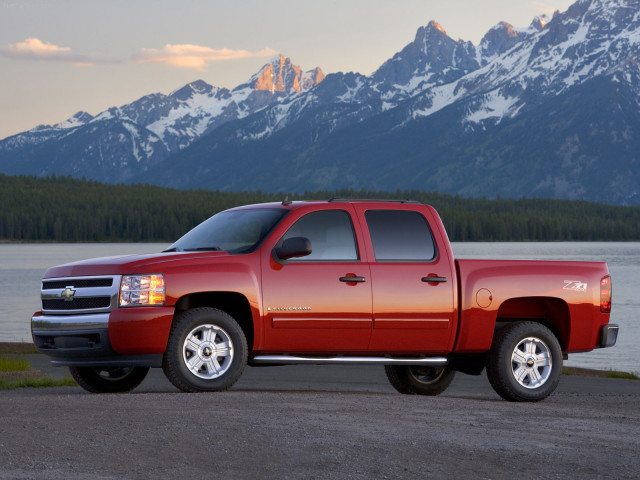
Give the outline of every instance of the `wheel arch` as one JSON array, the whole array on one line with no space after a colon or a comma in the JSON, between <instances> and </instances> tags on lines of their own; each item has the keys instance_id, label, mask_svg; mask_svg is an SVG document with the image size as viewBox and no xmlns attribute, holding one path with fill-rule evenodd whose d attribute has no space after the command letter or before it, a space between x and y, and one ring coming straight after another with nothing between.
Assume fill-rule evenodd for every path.
<instances>
[{"instance_id":1,"label":"wheel arch","mask_svg":"<svg viewBox=\"0 0 640 480\"><path fill-rule=\"evenodd\" d=\"M569 344L570 336L570 313L568 305L564 300L553 297L520 297L507 300L501 304L497 312L496 325L496 330L507 324L518 321L535 321L549 328L557 338L563 350L566 350Z\"/></svg>"},{"instance_id":2,"label":"wheel arch","mask_svg":"<svg viewBox=\"0 0 640 480\"><path fill-rule=\"evenodd\" d=\"M176 316L182 312L195 308L207 307L216 308L230 315L239 325L244 333L250 350L253 348L255 335L253 317L250 304L247 298L242 294L235 292L200 292L196 293L191 293L179 298L175 305L175 309L174 322Z\"/></svg>"}]
</instances>

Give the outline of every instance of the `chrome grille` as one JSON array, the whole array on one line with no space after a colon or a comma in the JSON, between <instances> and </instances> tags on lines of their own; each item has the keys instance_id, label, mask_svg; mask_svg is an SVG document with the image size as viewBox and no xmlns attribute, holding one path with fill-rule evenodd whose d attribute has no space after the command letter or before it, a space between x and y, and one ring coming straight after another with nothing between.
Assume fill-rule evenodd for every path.
<instances>
[{"instance_id":1,"label":"chrome grille","mask_svg":"<svg viewBox=\"0 0 640 480\"><path fill-rule=\"evenodd\" d=\"M120 282L120 276L102 276L98 277L79 277L43 279L41 292L42 308L43 313L56 314L77 314L101 312L107 312L117 307L118 293Z\"/></svg>"},{"instance_id":2,"label":"chrome grille","mask_svg":"<svg viewBox=\"0 0 640 480\"><path fill-rule=\"evenodd\" d=\"M42 290L59 289L63 289L69 286L69 282L72 282L74 288L83 288L106 287L110 287L113 283L113 278L80 279L76 278L74 279L68 279L53 281L43 280L42 285Z\"/></svg>"},{"instance_id":3,"label":"chrome grille","mask_svg":"<svg viewBox=\"0 0 640 480\"><path fill-rule=\"evenodd\" d=\"M55 299L42 299L42 306L44 310L68 310L71 308L75 310L97 309L108 308L111 304L111 297L85 297L71 300L71 301Z\"/></svg>"}]
</instances>

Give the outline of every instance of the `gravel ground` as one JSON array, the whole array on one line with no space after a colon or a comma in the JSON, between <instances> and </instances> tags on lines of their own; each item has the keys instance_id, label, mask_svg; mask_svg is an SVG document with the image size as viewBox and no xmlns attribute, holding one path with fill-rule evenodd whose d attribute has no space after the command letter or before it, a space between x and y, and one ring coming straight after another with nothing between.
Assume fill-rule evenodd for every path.
<instances>
[{"instance_id":1,"label":"gravel ground","mask_svg":"<svg viewBox=\"0 0 640 480\"><path fill-rule=\"evenodd\" d=\"M479 478L640 478L640 381L564 376L556 394L539 404L518 404L502 401L491 389L486 378L458 375L449 390L437 397L400 396L388 384L381 367L297 367L248 368L238 384L228 393L179 394L156 369L132 394L92 395L76 387L0 391L0 479L131 479L168 478L289 479L373 479L474 477Z\"/></svg>"}]
</instances>

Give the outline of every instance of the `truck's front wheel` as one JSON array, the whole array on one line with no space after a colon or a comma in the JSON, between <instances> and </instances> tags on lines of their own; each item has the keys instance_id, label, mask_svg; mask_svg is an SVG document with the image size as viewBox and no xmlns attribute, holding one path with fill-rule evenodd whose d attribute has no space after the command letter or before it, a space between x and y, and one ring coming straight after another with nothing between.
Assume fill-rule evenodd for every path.
<instances>
[{"instance_id":1,"label":"truck's front wheel","mask_svg":"<svg viewBox=\"0 0 640 480\"><path fill-rule=\"evenodd\" d=\"M80 367L69 367L70 373L79 386L92 393L121 393L130 391L136 388L144 379L149 371L149 367L112 367L108 368Z\"/></svg>"},{"instance_id":2,"label":"truck's front wheel","mask_svg":"<svg viewBox=\"0 0 640 480\"><path fill-rule=\"evenodd\" d=\"M214 308L198 308L183 312L174 320L174 324L163 360L163 369L168 379L178 388L187 392L210 391L220 391L228 389L238 380L244 369L247 359L247 345L244 333L236 321L226 313Z\"/></svg>"},{"instance_id":3,"label":"truck's front wheel","mask_svg":"<svg viewBox=\"0 0 640 480\"><path fill-rule=\"evenodd\" d=\"M399 392L405 394L438 395L446 390L452 381L455 375L455 371L446 367L406 366L390 365L386 365L385 370L388 379L392 386Z\"/></svg>"},{"instance_id":4,"label":"truck's front wheel","mask_svg":"<svg viewBox=\"0 0 640 480\"><path fill-rule=\"evenodd\" d=\"M557 387L562 370L562 352L559 342L553 333L545 326L535 322L518 322L506 326L496 332L486 365L488 378L493 388L502 398L512 401L540 401L552 394Z\"/></svg>"}]
</instances>

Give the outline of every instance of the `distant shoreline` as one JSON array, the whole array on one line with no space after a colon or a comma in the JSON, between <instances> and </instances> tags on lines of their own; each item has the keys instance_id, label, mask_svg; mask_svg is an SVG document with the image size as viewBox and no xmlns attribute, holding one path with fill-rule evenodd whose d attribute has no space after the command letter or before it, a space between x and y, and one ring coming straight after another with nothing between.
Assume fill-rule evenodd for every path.
<instances>
[{"instance_id":1,"label":"distant shoreline","mask_svg":"<svg viewBox=\"0 0 640 480\"><path fill-rule=\"evenodd\" d=\"M33 353L37 352L35 345L31 342L0 342L0 354L14 354L29 353Z\"/></svg>"},{"instance_id":2,"label":"distant shoreline","mask_svg":"<svg viewBox=\"0 0 640 480\"><path fill-rule=\"evenodd\" d=\"M331 198L375 198L385 200L409 199L436 207L452 241L640 241L640 206L613 205L586 201L537 198L469 198L456 195L418 190L383 191L344 189L333 191L284 192L272 193L257 191L182 190L149 185L109 184L65 177L8 176L0 173L0 188L4 201L0 224L0 238L9 240L104 241L173 241L215 213L237 206L280 201L287 197L292 201L326 201Z\"/></svg>"}]
</instances>

